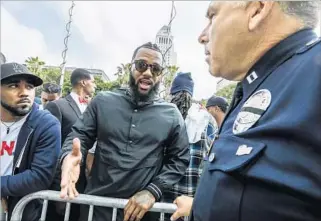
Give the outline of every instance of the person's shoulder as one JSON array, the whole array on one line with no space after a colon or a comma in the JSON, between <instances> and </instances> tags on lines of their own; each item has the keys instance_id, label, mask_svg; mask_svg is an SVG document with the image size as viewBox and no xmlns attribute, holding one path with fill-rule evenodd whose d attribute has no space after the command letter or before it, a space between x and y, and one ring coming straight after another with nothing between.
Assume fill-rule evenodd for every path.
<instances>
[{"instance_id":1,"label":"person's shoulder","mask_svg":"<svg viewBox=\"0 0 321 221\"><path fill-rule=\"evenodd\" d=\"M154 105L159 106L161 108L166 108L172 111L175 111L176 114L177 110L179 113L177 106L175 104L168 102L161 98L158 99L154 101Z\"/></svg>"},{"instance_id":2,"label":"person's shoulder","mask_svg":"<svg viewBox=\"0 0 321 221\"><path fill-rule=\"evenodd\" d=\"M296 53L296 55L304 57L306 61L314 61L316 65L321 65L320 59L321 55L321 38L316 38L307 43L299 49Z\"/></svg>"},{"instance_id":3,"label":"person's shoulder","mask_svg":"<svg viewBox=\"0 0 321 221\"><path fill-rule=\"evenodd\" d=\"M309 42L302 47L296 52L296 56L294 57L293 62L295 62L295 71L299 74L303 72L305 73L307 72L311 76L310 81L316 81L315 77L320 78L321 76L321 39L317 38Z\"/></svg>"},{"instance_id":4,"label":"person's shoulder","mask_svg":"<svg viewBox=\"0 0 321 221\"><path fill-rule=\"evenodd\" d=\"M114 98L118 98L124 96L126 92L124 90L118 89L117 90L109 91L102 91L97 94L94 98L94 100L102 100L107 101Z\"/></svg>"},{"instance_id":5,"label":"person's shoulder","mask_svg":"<svg viewBox=\"0 0 321 221\"><path fill-rule=\"evenodd\" d=\"M56 106L60 107L66 105L68 102L66 98L67 97L64 97L60 98L57 100L52 101L48 102L45 108L46 110L49 106L49 108L52 106Z\"/></svg>"},{"instance_id":6,"label":"person's shoulder","mask_svg":"<svg viewBox=\"0 0 321 221\"><path fill-rule=\"evenodd\" d=\"M55 126L59 126L60 128L60 123L56 117L51 114L48 110L33 110L29 119L29 124L33 125L34 128L45 128Z\"/></svg>"},{"instance_id":7,"label":"person's shoulder","mask_svg":"<svg viewBox=\"0 0 321 221\"><path fill-rule=\"evenodd\" d=\"M49 103L53 103L59 105L64 104L68 102L67 98L71 97L69 98L74 99L69 95L67 95L67 96L59 98L60 99L51 102Z\"/></svg>"}]
</instances>

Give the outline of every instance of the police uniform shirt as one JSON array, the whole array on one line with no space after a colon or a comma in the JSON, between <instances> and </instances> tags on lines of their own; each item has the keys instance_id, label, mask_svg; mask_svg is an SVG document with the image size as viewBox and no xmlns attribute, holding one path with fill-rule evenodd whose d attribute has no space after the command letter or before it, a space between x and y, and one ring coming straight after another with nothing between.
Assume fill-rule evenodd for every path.
<instances>
[{"instance_id":1,"label":"police uniform shirt","mask_svg":"<svg viewBox=\"0 0 321 221\"><path fill-rule=\"evenodd\" d=\"M304 29L290 36L268 51L252 68L245 79L241 82L243 89L243 97L237 105L229 111L221 128L219 135L210 151L207 164L197 190L192 211L192 220L201 221L321 221L321 71L321 44L315 33L310 29Z\"/></svg>"}]
</instances>

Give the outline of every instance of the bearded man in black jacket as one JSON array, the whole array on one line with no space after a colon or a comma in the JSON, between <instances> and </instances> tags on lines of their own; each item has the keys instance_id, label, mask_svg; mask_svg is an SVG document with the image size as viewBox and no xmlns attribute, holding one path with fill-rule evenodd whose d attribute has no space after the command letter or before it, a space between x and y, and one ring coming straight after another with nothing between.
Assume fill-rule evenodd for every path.
<instances>
[{"instance_id":1,"label":"bearded man in black jacket","mask_svg":"<svg viewBox=\"0 0 321 221\"><path fill-rule=\"evenodd\" d=\"M121 198L130 198L123 212L118 212L116 221L139 220L156 220L153 213L146 213L154 204L162 198L163 190L178 182L184 174L189 162L188 138L183 118L175 105L168 103L157 97L159 84L163 74L163 56L156 44L146 43L135 50L132 60L129 88L119 90L115 92L104 92L96 96L83 114L83 118L77 121L63 146L60 161L62 166L61 197L73 198L78 195L75 185L79 177L80 165L84 163L84 157L97 139L97 143L93 165L85 192L87 194L101 196ZM111 220L112 209L99 207L95 207L93 221ZM87 220L88 214L88 205L81 209L81 220Z\"/></svg>"}]
</instances>

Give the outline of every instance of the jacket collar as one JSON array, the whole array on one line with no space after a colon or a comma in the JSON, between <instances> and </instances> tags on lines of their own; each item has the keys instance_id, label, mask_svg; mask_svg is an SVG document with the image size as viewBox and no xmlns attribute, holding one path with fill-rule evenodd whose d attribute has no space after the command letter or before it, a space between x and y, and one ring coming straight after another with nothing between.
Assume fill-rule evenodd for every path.
<instances>
[{"instance_id":1,"label":"jacket collar","mask_svg":"<svg viewBox=\"0 0 321 221\"><path fill-rule=\"evenodd\" d=\"M319 39L312 29L304 29L293 34L280 42L266 53L249 71L244 80L238 83L238 86L242 86L243 90L243 96L242 101L246 101L251 95L262 83L276 68L289 59L297 53L298 53L308 46L311 46L311 41L312 43ZM224 118L221 127L218 129L220 134L226 120L232 111L233 111L234 107L230 106ZM234 92L233 99L235 98L236 89Z\"/></svg>"},{"instance_id":2,"label":"jacket collar","mask_svg":"<svg viewBox=\"0 0 321 221\"><path fill-rule=\"evenodd\" d=\"M311 29L303 29L291 35L280 42L275 46L268 51L250 70L245 78L242 82L243 90L243 99L246 100L259 86L275 69L287 60L293 56L303 48L307 46L310 42L318 38L314 31Z\"/></svg>"},{"instance_id":3,"label":"jacket collar","mask_svg":"<svg viewBox=\"0 0 321 221\"><path fill-rule=\"evenodd\" d=\"M77 104L71 95L70 94L65 97L65 98L68 102L71 107L75 112L78 118L80 118L82 115L80 110Z\"/></svg>"},{"instance_id":4,"label":"jacket collar","mask_svg":"<svg viewBox=\"0 0 321 221\"><path fill-rule=\"evenodd\" d=\"M38 119L37 112L42 110L39 110L39 106L37 104L33 104L32 109L24 124L23 124L18 136L17 142L14 154L14 166L23 148L26 144L27 143L30 136L36 126L36 123Z\"/></svg>"},{"instance_id":5,"label":"jacket collar","mask_svg":"<svg viewBox=\"0 0 321 221\"><path fill-rule=\"evenodd\" d=\"M154 103L155 102L156 102L163 100L156 95L150 98L149 100L145 101L137 101L134 96L132 90L129 88L122 88L119 90L124 91L125 94L135 106L139 107L143 107Z\"/></svg>"}]
</instances>

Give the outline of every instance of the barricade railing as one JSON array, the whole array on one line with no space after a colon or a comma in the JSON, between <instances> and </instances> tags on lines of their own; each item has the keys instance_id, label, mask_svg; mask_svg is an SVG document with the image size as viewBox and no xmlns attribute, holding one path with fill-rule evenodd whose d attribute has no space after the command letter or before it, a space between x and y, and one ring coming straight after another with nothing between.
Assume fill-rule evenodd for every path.
<instances>
[{"instance_id":1,"label":"barricade railing","mask_svg":"<svg viewBox=\"0 0 321 221\"><path fill-rule=\"evenodd\" d=\"M116 221L117 213L117 209L124 209L128 201L127 199L104 197L90 195L80 194L79 196L72 200L63 199L59 197L60 192L48 190L44 191L41 191L34 193L28 195L22 198L17 204L14 209L11 217L11 221L21 221L23 212L27 204L31 201L37 199L43 199L43 204L40 221L45 221L46 217L47 209L48 205L48 201L66 202L66 208L65 212L64 221L69 221L70 209L71 204L79 204L88 205L89 207L88 221L92 221L93 217L94 207L97 206L104 207L113 208L112 221ZM174 213L177 208L175 204L165 203L155 203L153 207L149 210L152 212L156 212L160 213L160 221L164 221L164 213Z\"/></svg>"}]
</instances>

